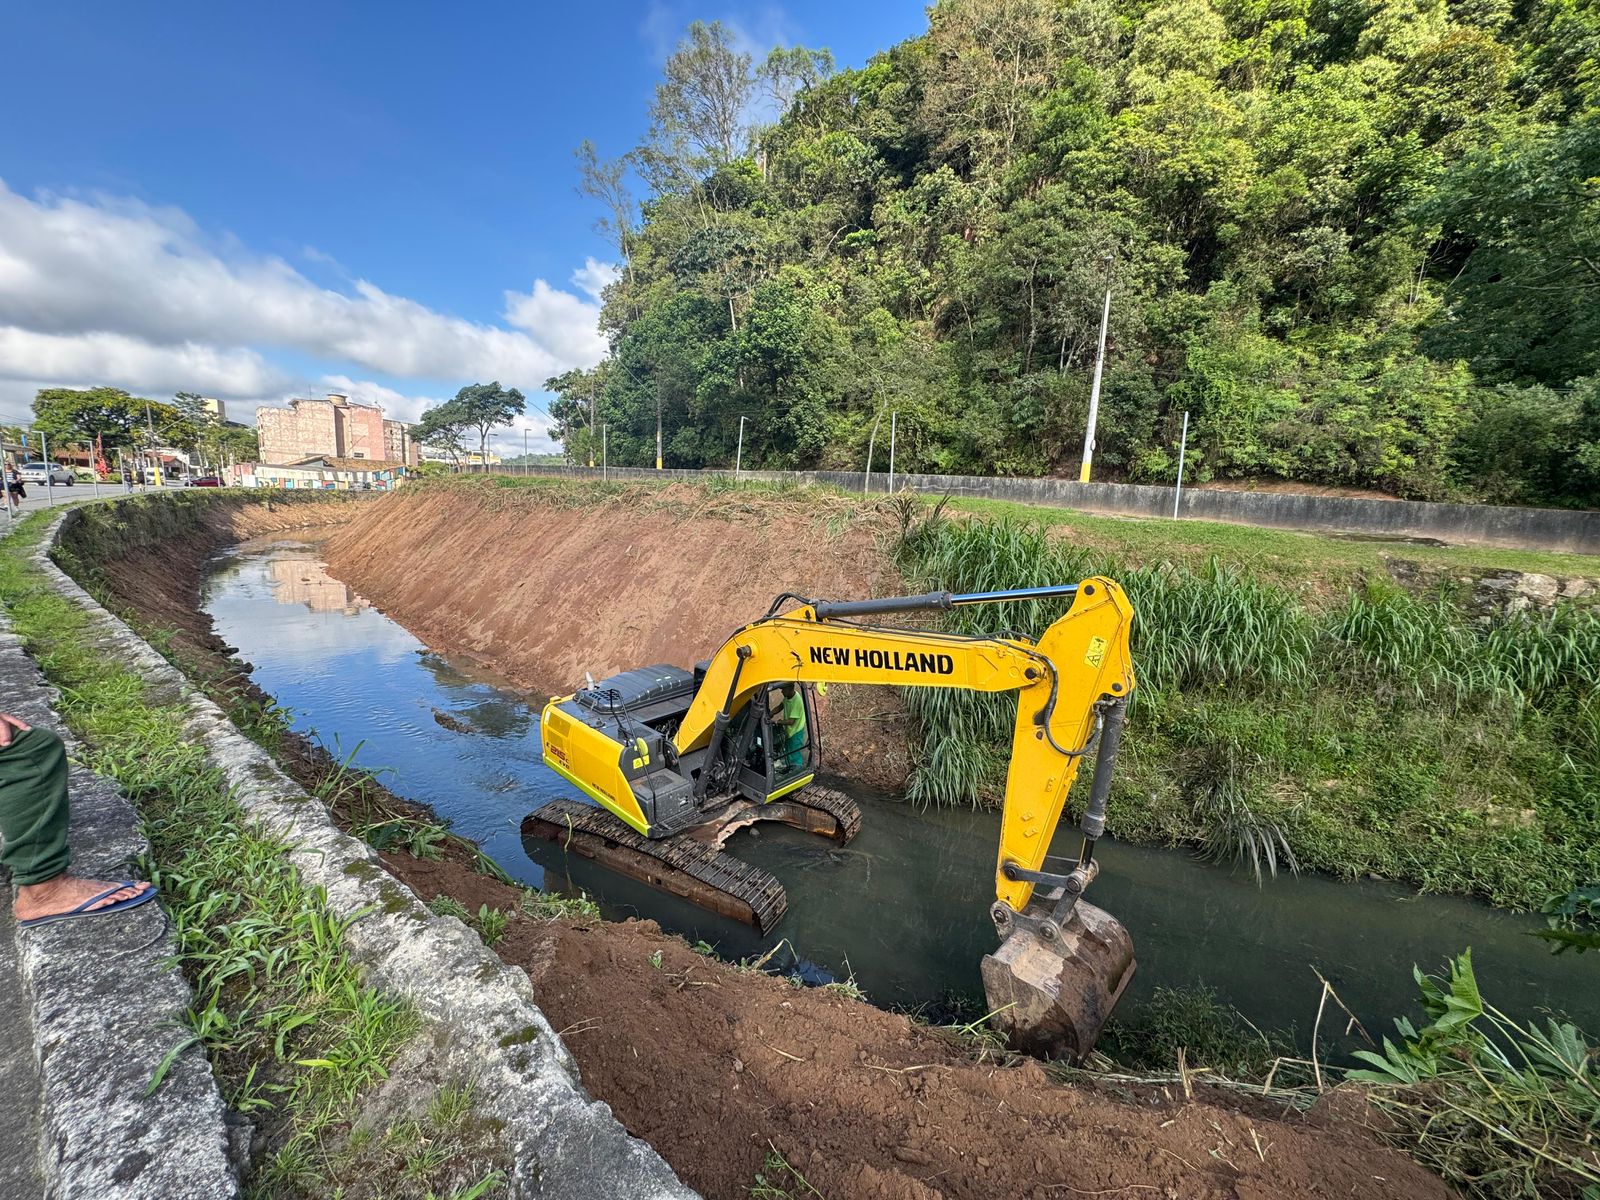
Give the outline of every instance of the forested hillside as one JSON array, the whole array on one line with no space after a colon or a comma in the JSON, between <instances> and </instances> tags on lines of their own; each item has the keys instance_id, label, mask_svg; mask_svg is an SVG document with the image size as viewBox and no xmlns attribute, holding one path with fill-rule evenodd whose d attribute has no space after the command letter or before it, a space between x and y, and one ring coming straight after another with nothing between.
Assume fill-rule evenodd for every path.
<instances>
[{"instance_id":1,"label":"forested hillside","mask_svg":"<svg viewBox=\"0 0 1600 1200\"><path fill-rule=\"evenodd\" d=\"M878 414L898 411L901 469L1026 474L1077 472L1105 290L1113 293L1095 477L1171 482L1182 412L1191 411L1190 478L1278 478L1381 489L1413 497L1600 506L1600 9L1593 0L947 0L930 9L928 30L857 69L834 72L827 52L782 48L758 65L718 25L696 25L666 66L643 145L614 161L580 150L581 187L602 203L622 268L603 309L614 352L598 369L550 381L568 452L586 458L605 424L613 463L652 463L659 415L666 466L729 465L746 415L745 464L860 468Z\"/></svg>"}]
</instances>

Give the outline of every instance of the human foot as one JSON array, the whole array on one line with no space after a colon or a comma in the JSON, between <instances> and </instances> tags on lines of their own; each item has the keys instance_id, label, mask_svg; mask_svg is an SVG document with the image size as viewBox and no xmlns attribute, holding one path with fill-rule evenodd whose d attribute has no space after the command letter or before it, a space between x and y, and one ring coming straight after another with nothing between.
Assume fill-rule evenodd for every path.
<instances>
[{"instance_id":1,"label":"human foot","mask_svg":"<svg viewBox=\"0 0 1600 1200\"><path fill-rule=\"evenodd\" d=\"M62 875L39 884L19 887L13 907L14 915L19 922L69 914L77 910L89 913L126 902L151 891L151 885L146 882L129 883L119 887L119 881L106 881Z\"/></svg>"}]
</instances>

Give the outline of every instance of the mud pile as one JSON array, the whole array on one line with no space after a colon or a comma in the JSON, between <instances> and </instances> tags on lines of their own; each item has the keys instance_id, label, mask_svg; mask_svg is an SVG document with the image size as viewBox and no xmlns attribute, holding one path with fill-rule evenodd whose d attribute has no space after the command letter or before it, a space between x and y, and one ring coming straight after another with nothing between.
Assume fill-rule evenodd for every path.
<instances>
[{"instance_id":1,"label":"mud pile","mask_svg":"<svg viewBox=\"0 0 1600 1200\"><path fill-rule=\"evenodd\" d=\"M892 519L879 509L861 512L842 497L823 507L764 496L720 495L687 484L661 488L638 486L598 499L596 489L514 488L430 482L363 505L323 546L329 571L437 651L470 657L523 687L547 694L566 693L581 685L586 671L599 679L618 670L664 662L686 667L708 656L739 627L763 615L781 592L816 598L852 599L903 592L903 582L882 550ZM821 718L826 769L882 789L899 789L906 776L904 709L887 689L829 688Z\"/></svg>"},{"instance_id":2,"label":"mud pile","mask_svg":"<svg viewBox=\"0 0 1600 1200\"><path fill-rule=\"evenodd\" d=\"M1032 1059L1010 1067L986 1058L950 1035L823 989L806 989L703 956L650 922L578 923L516 917L497 950L529 973L540 1006L577 1059L586 1087L613 1108L630 1132L650 1142L689 1184L713 1200L743 1200L770 1152L777 1152L828 1200L992 1200L997 1197L1152 1196L1168 1200L1264 1200L1288 1197L1362 1197L1366 1200L1442 1200L1452 1194L1440 1180L1378 1142L1360 1122L1360 1102L1338 1106L1344 1117L1234 1096L1199 1084L1187 1100L1178 1086L1141 1088L1131 1097L1057 1083ZM425 897L447 892L468 906L515 909L516 891L447 863L388 860L393 870ZM797 1197L813 1194L780 1172L773 1178Z\"/></svg>"}]
</instances>

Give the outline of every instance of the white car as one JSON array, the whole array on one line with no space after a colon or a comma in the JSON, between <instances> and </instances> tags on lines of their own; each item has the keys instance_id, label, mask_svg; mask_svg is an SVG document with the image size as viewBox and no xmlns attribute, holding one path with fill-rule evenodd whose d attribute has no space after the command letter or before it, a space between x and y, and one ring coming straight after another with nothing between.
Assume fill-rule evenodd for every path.
<instances>
[{"instance_id":1,"label":"white car","mask_svg":"<svg viewBox=\"0 0 1600 1200\"><path fill-rule=\"evenodd\" d=\"M40 461L22 463L17 470L23 482L42 485L47 483L68 486L74 485L76 478L73 472L58 464L50 464Z\"/></svg>"}]
</instances>

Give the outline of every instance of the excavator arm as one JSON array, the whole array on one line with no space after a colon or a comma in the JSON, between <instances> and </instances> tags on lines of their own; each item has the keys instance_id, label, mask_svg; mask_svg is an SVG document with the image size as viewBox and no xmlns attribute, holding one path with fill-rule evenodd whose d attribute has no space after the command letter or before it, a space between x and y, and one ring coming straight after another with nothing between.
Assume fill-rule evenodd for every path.
<instances>
[{"instance_id":1,"label":"excavator arm","mask_svg":"<svg viewBox=\"0 0 1600 1200\"><path fill-rule=\"evenodd\" d=\"M702 787L725 743L729 723L762 687L783 682L873 684L1019 693L995 874L995 920L1003 935L1019 922L1038 924L1045 939L1054 940L1096 870L1092 849L1104 826L1104 811L1123 713L1135 684L1128 647L1132 608L1120 587L1109 579L1093 578L1072 586L962 595L935 592L924 596L850 602L809 601L745 626L718 649L676 734L678 755L708 747L711 760L701 771ZM1072 607L1034 643L1022 638L979 636L866 624L871 617L894 612L938 611L965 605L1069 597ZM1075 865L1067 872L1044 871L1045 860L1068 793L1084 757L1096 754L1096 774L1083 822L1084 841ZM1039 885L1061 893L1050 913L1036 919L1024 916Z\"/></svg>"}]
</instances>

